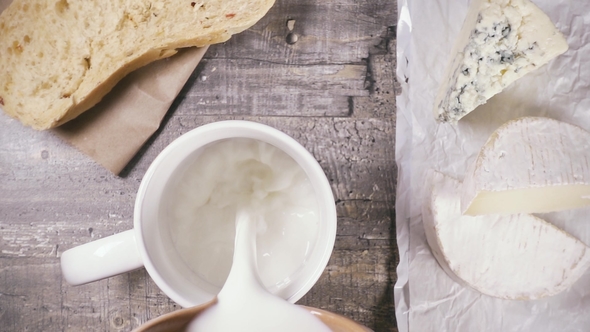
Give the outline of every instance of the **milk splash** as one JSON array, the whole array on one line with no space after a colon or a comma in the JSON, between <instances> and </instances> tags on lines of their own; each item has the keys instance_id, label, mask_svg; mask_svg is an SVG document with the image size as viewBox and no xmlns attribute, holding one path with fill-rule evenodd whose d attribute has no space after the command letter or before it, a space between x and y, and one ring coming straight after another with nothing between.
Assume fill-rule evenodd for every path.
<instances>
[{"instance_id":1,"label":"milk splash","mask_svg":"<svg viewBox=\"0 0 590 332\"><path fill-rule=\"evenodd\" d=\"M187 332L230 332L234 331L281 332L328 332L332 331L316 317L301 308L267 292L258 275L256 260L256 224L251 211L239 208L236 217L236 233L234 257L230 273L225 284L217 297L217 302L195 318L188 327Z\"/></svg>"}]
</instances>

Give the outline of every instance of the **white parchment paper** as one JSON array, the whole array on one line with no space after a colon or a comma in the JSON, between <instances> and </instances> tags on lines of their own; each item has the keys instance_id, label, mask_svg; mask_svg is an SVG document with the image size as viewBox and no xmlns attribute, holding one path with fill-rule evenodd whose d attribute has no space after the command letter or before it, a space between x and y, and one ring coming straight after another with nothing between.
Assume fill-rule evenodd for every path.
<instances>
[{"instance_id":1,"label":"white parchment paper","mask_svg":"<svg viewBox=\"0 0 590 332\"><path fill-rule=\"evenodd\" d=\"M396 211L397 238L400 254L397 282L395 286L396 316L400 331L561 331L590 331L590 270L571 289L552 297L534 301L512 301L493 298L461 286L448 277L431 254L423 231L421 211L425 195L425 171L435 169L462 180L467 166L474 158L491 133L506 121L523 116L544 116L575 124L590 131L590 0L533 0L552 20L568 40L569 50L545 66L519 80L462 120L456 126L436 123L432 114L434 99L453 45L467 12L468 0L398 0L398 12L397 77L403 89L397 100L396 159L399 171ZM539 215L590 245L590 209L584 209Z\"/></svg>"}]
</instances>

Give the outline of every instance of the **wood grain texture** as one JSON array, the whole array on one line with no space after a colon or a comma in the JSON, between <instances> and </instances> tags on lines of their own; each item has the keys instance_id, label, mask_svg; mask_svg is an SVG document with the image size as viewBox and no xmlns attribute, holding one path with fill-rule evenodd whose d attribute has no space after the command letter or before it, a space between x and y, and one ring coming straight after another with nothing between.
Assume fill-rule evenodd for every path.
<instances>
[{"instance_id":1,"label":"wood grain texture","mask_svg":"<svg viewBox=\"0 0 590 332\"><path fill-rule=\"evenodd\" d=\"M221 45L213 45L175 102L161 127L118 178L48 132L36 132L0 114L0 331L129 331L150 319L180 308L158 289L145 270L141 269L86 285L74 287L63 281L59 264L60 254L69 248L132 228L134 198L141 179L149 165L163 148L180 135L203 124L226 119L244 119L268 124L290 134L314 155L328 176L335 196L338 215L338 230L334 252L320 280L298 303L345 315L377 331L397 331L394 312L393 287L398 256L395 243L394 214L396 171L394 155L395 123L395 90L394 86L396 1L308 0L294 1L280 0L256 26ZM297 43L287 44L288 33L298 34ZM292 31L288 30L287 20L295 20Z\"/></svg>"}]
</instances>

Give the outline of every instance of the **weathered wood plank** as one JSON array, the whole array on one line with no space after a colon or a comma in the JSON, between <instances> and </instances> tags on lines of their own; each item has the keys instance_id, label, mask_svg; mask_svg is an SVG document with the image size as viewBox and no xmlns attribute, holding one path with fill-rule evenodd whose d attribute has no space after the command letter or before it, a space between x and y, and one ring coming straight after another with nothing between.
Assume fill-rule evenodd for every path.
<instances>
[{"instance_id":1,"label":"weathered wood plank","mask_svg":"<svg viewBox=\"0 0 590 332\"><path fill-rule=\"evenodd\" d=\"M226 60L212 59L205 60L201 71L195 73L199 78L192 77L199 83L199 88L187 92L178 110L180 114L217 115L226 115L230 114L243 115L296 116L332 116L339 117L348 116L350 112L349 98L353 96L368 96L368 91L363 87L366 74L366 66L362 64L324 65L302 66L269 63L255 60Z\"/></svg>"},{"instance_id":2,"label":"weathered wood plank","mask_svg":"<svg viewBox=\"0 0 590 332\"><path fill-rule=\"evenodd\" d=\"M338 209L338 231L334 252L322 277L300 303L325 309L350 317L378 331L395 331L392 288L397 257L395 244L394 209L396 173L394 158L395 120L394 77L395 56L394 43L395 1L310 0L294 1L279 0L264 19L251 29L224 44L210 47L204 62L197 68L160 129L118 178L74 149L64 144L50 132L35 132L0 114L0 326L2 331L128 331L148 320L180 308L160 291L144 269L78 287L67 286L61 275L59 258L63 250L131 228L133 223L133 205L141 178L158 153L177 137L203 124L226 119L244 119L268 124L289 134L307 148L320 163L331 183ZM285 41L290 32L298 35L297 43L290 44ZM292 32L286 25L288 19L295 20Z\"/></svg>"},{"instance_id":3,"label":"weathered wood plank","mask_svg":"<svg viewBox=\"0 0 590 332\"><path fill-rule=\"evenodd\" d=\"M225 45L213 46L208 54L221 59L232 59L245 58L261 60L272 63L305 65L314 64L357 64L369 55L369 50L380 42L380 37L387 28L395 24L397 6L395 1L381 0L364 1L344 0L317 1L313 0L296 1L278 0L265 17L256 25L243 33L233 37ZM300 36L295 44L287 44L286 37L291 32ZM290 32L286 24L288 19L295 20L294 28Z\"/></svg>"},{"instance_id":4,"label":"weathered wood plank","mask_svg":"<svg viewBox=\"0 0 590 332\"><path fill-rule=\"evenodd\" d=\"M36 173L32 168L26 171L32 176L20 179L15 178L2 184L3 197L0 212L3 241L0 245L5 255L18 256L26 255L41 256L55 255L55 245L72 247L98 237L113 234L131 227L135 194L139 184L139 177L130 176L126 179L107 174L93 177L83 173L70 172L67 167L56 167L48 163L42 168L38 164ZM395 166L393 156L393 129L388 121L376 119L289 118L271 117L246 117L246 119L264 123L280 129L295 138L314 155L328 176L337 201L354 200L394 201ZM175 117L167 125L178 128L194 127L218 120L217 117L190 118L190 124L181 125L189 118ZM138 174L143 172L161 149L155 149L155 143L144 153L141 165L136 165ZM166 142L163 147L180 135L165 130L156 140ZM61 152L72 149L67 146L57 146L49 152L55 158L62 158ZM46 176L47 172L52 172L52 176Z\"/></svg>"},{"instance_id":5,"label":"weathered wood plank","mask_svg":"<svg viewBox=\"0 0 590 332\"><path fill-rule=\"evenodd\" d=\"M62 279L56 254L48 257L3 257L0 261L2 296L0 303L0 318L5 324L47 331L74 330L81 325L92 331L127 331L150 319L178 308L157 287L143 269L90 284L74 287L67 285ZM391 292L396 255L394 251L393 222L393 203L352 200L338 203L338 215L347 217L339 217L338 233L333 254L327 267L317 284L299 303L314 306L343 314L371 327L382 326L392 327L393 302L391 298L387 301L382 300ZM27 317L31 311L34 315L34 321ZM37 310L44 313L36 316Z\"/></svg>"},{"instance_id":6,"label":"weathered wood plank","mask_svg":"<svg viewBox=\"0 0 590 332\"><path fill-rule=\"evenodd\" d=\"M65 313L76 312L66 318L75 326L89 321L100 330L121 331L176 308L157 288L144 271L116 277L90 285L72 287L61 281L61 289L55 287L61 278L56 259L64 250L132 227L132 206L138 182L133 176L123 179L107 175L78 188L77 175L72 174L73 181L67 182L76 195L69 194L66 189L56 192L53 188L62 180L60 175L47 178L40 172L29 180L34 184L38 178L46 181L34 192L26 190L34 206L25 206L19 198L3 198L0 213L0 250L8 265L22 268L4 269L6 276L17 289L35 291L39 289L51 290L57 293L47 298L64 298ZM314 294L323 294L319 298L312 295L302 300L303 304L317 306L346 315L368 325L375 324L376 315L382 308L379 299L387 295L394 272L391 229L395 176L393 160L393 146L389 144L393 131L386 121L374 119L290 118L263 117L249 118L277 127L296 138L316 156L330 179L338 204L339 225L337 241L332 259L323 277L314 288ZM158 151L155 143L146 150L142 159L130 173L142 173ZM37 270L37 275L27 281L44 279L44 283L31 285L17 281L28 268ZM52 264L29 265L31 257L51 260ZM172 141L175 136L165 130L156 140ZM217 117L200 117L194 126L217 120ZM186 118L173 118L167 125L176 128L184 128L176 124ZM58 171L62 169L46 165L44 171ZM391 315L379 322L391 322ZM119 308L112 312L104 305ZM19 193L18 188L11 188L12 193ZM70 148L61 146L57 150Z\"/></svg>"},{"instance_id":7,"label":"weathered wood plank","mask_svg":"<svg viewBox=\"0 0 590 332\"><path fill-rule=\"evenodd\" d=\"M213 45L192 80L200 80L198 89L193 89L183 102L183 109L189 112L204 115L234 114L239 115L318 116L348 116L352 111L352 97L367 96L367 60L371 49L383 42L383 36L388 34L395 21L395 8L391 2L385 1L359 2L348 0L319 3L311 1L294 3L279 1L265 18L251 29L233 38L224 45ZM296 34L299 38L295 44L289 44L286 40L290 33ZM287 26L287 20L295 21L292 32Z\"/></svg>"}]
</instances>

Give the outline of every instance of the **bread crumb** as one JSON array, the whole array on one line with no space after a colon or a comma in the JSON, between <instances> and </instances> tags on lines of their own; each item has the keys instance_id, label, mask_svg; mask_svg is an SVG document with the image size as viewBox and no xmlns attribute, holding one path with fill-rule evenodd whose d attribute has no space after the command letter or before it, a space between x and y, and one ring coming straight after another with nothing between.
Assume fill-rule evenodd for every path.
<instances>
[{"instance_id":1,"label":"bread crumb","mask_svg":"<svg viewBox=\"0 0 590 332\"><path fill-rule=\"evenodd\" d=\"M232 13L224 15L227 17L225 18L232 18L236 16L236 14L235 13Z\"/></svg>"},{"instance_id":2,"label":"bread crumb","mask_svg":"<svg viewBox=\"0 0 590 332\"><path fill-rule=\"evenodd\" d=\"M288 19L290 20L287 20L287 24L286 24L289 31L293 31L296 20L292 19Z\"/></svg>"}]
</instances>

